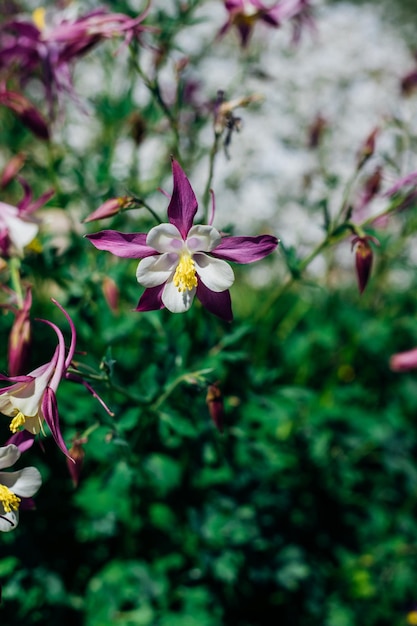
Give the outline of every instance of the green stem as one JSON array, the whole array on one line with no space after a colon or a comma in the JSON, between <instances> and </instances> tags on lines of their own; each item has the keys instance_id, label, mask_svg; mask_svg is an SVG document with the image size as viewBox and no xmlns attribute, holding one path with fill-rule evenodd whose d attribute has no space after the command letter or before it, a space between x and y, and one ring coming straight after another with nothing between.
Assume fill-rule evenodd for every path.
<instances>
[{"instance_id":1,"label":"green stem","mask_svg":"<svg viewBox=\"0 0 417 626\"><path fill-rule=\"evenodd\" d=\"M11 257L9 264L10 276L12 287L17 297L17 304L19 309L23 308L24 299L20 275L20 267L21 265L19 257Z\"/></svg>"}]
</instances>

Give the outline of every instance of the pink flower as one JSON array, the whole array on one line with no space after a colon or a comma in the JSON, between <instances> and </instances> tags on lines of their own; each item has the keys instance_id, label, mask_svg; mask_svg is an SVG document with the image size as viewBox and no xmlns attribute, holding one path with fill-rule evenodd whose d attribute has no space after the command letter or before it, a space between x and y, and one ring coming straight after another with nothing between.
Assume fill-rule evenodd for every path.
<instances>
[{"instance_id":1,"label":"pink flower","mask_svg":"<svg viewBox=\"0 0 417 626\"><path fill-rule=\"evenodd\" d=\"M12 376L20 375L25 369L28 360L31 344L32 335L31 331L30 312L32 304L32 298L31 289L28 288L21 308L18 308L15 313L15 320L9 336L8 349L8 362L9 374Z\"/></svg>"},{"instance_id":2,"label":"pink flower","mask_svg":"<svg viewBox=\"0 0 417 626\"><path fill-rule=\"evenodd\" d=\"M174 183L172 196L167 210L169 222L153 227L148 234L136 233L126 234L111 230L103 231L87 236L96 248L108 251L119 257L141 259L137 269L137 280L146 288L137 307L136 311L146 311L164 308L176 313L188 311L195 295L209 311L227 321L233 320L229 290L234 281L234 272L226 261L249 263L262 259L276 248L279 240L269 235L254 237L225 237L211 225L193 225L198 205L193 189L179 164L173 159L172 166Z\"/></svg>"},{"instance_id":3,"label":"pink flower","mask_svg":"<svg viewBox=\"0 0 417 626\"><path fill-rule=\"evenodd\" d=\"M40 366L25 376L14 376L8 377L0 374L0 380L7 382L11 385L0 390L0 412L11 418L10 429L16 435L22 427L34 436L41 431L44 420L47 424L55 441L64 454L69 455L60 430L59 417L56 394L60 382L64 378L84 384L88 390L92 391L91 387L78 376L68 372L75 351L76 333L74 325L70 317L60 304L53 300L66 318L70 326L71 332L71 341L67 354L66 351L64 338L60 329L50 321L40 320L52 327L58 337L58 344L50 361Z\"/></svg>"},{"instance_id":4,"label":"pink flower","mask_svg":"<svg viewBox=\"0 0 417 626\"><path fill-rule=\"evenodd\" d=\"M413 348L413 349L396 354L390 357L390 367L393 371L398 372L402 372L417 368L417 348Z\"/></svg>"}]
</instances>

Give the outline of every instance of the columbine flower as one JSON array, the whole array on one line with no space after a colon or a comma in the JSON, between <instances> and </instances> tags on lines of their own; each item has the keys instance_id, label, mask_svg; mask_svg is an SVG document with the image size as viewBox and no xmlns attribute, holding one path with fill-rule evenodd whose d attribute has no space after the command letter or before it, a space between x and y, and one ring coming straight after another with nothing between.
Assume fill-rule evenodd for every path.
<instances>
[{"instance_id":1,"label":"columbine flower","mask_svg":"<svg viewBox=\"0 0 417 626\"><path fill-rule=\"evenodd\" d=\"M45 88L51 114L58 94L67 93L74 95L71 72L71 62L85 54L104 39L122 36L126 44L146 30L154 30L149 27L143 26L142 22L148 14L150 2L144 12L135 18L119 13L111 13L104 9L96 9L75 20L63 19L54 24L48 24L44 8L37 8L33 14L33 21L16 19L3 23L0 28L0 68L13 67L13 74L19 73L24 83L37 72Z\"/></svg>"},{"instance_id":2,"label":"columbine flower","mask_svg":"<svg viewBox=\"0 0 417 626\"><path fill-rule=\"evenodd\" d=\"M160 309L165 307L172 312L184 312L190 308L195 295L209 311L227 321L232 321L232 315L229 288L234 282L233 271L226 261L249 263L259 260L271 253L277 246L278 240L269 234L256 237L224 237L211 225L192 225L197 211L197 200L186 176L179 164L174 159L172 163L173 177L173 193L167 210L169 223L161 224L151 229L148 234L142 233L126 234L111 230L103 231L87 236L96 248L108 251L119 257L141 259L137 269L137 281L146 287L137 307L136 311L146 311Z\"/></svg>"},{"instance_id":3,"label":"columbine flower","mask_svg":"<svg viewBox=\"0 0 417 626\"><path fill-rule=\"evenodd\" d=\"M75 351L76 337L75 327L69 315L57 302L52 300L65 316L70 326L71 332L71 341L67 355L63 335L59 328L51 322L46 320L40 320L52 327L58 337L58 345L50 361L32 371L28 375L7 377L0 374L0 380L11 383L9 387L0 390L0 412L11 418L10 429L12 433L16 433L22 428L34 435L38 434L42 428L43 420L47 423L54 439L61 450L68 456L68 451L61 434L56 396L57 388L63 378L82 383L87 389L93 393L107 410L104 404L87 383L75 374L68 372Z\"/></svg>"},{"instance_id":4,"label":"columbine flower","mask_svg":"<svg viewBox=\"0 0 417 626\"><path fill-rule=\"evenodd\" d=\"M6 472L0 471L0 531L4 532L8 532L16 528L19 518L19 507L22 502L22 498L29 498L37 492L41 484L41 476L38 470L34 467L28 467L21 470L13 472ZM11 444L4 447L0 447L0 469L2 470L11 466L19 459L21 452L17 446Z\"/></svg>"},{"instance_id":5,"label":"columbine flower","mask_svg":"<svg viewBox=\"0 0 417 626\"><path fill-rule=\"evenodd\" d=\"M289 21L293 22L294 28L293 41L298 42L302 28L306 24L311 27L315 25L311 14L311 0L281 0L268 7L260 0L224 0L225 7L229 14L228 19L219 32L219 36L224 35L233 25L237 28L243 48L247 47L251 37L256 22L261 21L272 27L277 28L284 22Z\"/></svg>"},{"instance_id":6,"label":"columbine flower","mask_svg":"<svg viewBox=\"0 0 417 626\"><path fill-rule=\"evenodd\" d=\"M270 8L266 7L260 0L225 0L225 7L229 14L227 21L220 30L219 36L224 35L233 25L237 28L241 41L242 47L246 47L249 42L255 25L258 20L262 21L271 26L276 28L281 24L273 13L278 3L276 3Z\"/></svg>"}]
</instances>

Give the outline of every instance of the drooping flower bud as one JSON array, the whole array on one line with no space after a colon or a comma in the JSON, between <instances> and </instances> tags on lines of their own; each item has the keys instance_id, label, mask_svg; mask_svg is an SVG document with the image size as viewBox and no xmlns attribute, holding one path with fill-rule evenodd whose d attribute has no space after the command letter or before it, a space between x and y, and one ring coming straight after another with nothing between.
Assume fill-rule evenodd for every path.
<instances>
[{"instance_id":1,"label":"drooping flower bud","mask_svg":"<svg viewBox=\"0 0 417 626\"><path fill-rule=\"evenodd\" d=\"M43 140L49 140L50 135L48 127L44 119L41 114L31 102L25 97L19 93L0 89L0 103L12 110L20 119L24 125L28 127L37 137Z\"/></svg>"},{"instance_id":2,"label":"drooping flower bud","mask_svg":"<svg viewBox=\"0 0 417 626\"><path fill-rule=\"evenodd\" d=\"M123 209L131 205L135 205L135 200L131 197L126 196L113 198L107 200L97 209L84 219L84 223L107 218L115 215Z\"/></svg>"},{"instance_id":3,"label":"drooping flower bud","mask_svg":"<svg viewBox=\"0 0 417 626\"><path fill-rule=\"evenodd\" d=\"M26 155L23 153L19 153L11 158L4 168L0 180L0 187L3 188L7 186L16 176L22 167L26 159Z\"/></svg>"},{"instance_id":4,"label":"drooping flower bud","mask_svg":"<svg viewBox=\"0 0 417 626\"><path fill-rule=\"evenodd\" d=\"M373 260L373 252L371 247L368 242L371 241L377 245L379 245L378 241L375 237L369 236L360 236L353 238L352 245L352 250L356 245L355 256L356 269L359 291L361 295L365 289L369 279Z\"/></svg>"},{"instance_id":5,"label":"drooping flower bud","mask_svg":"<svg viewBox=\"0 0 417 626\"><path fill-rule=\"evenodd\" d=\"M22 375L27 370L30 352L32 336L31 330L30 311L32 303L32 297L30 288L28 287L22 308L17 310L14 323L9 336L8 351L8 367L10 376L15 376Z\"/></svg>"},{"instance_id":6,"label":"drooping flower bud","mask_svg":"<svg viewBox=\"0 0 417 626\"><path fill-rule=\"evenodd\" d=\"M105 276L102 286L103 293L107 303L112 312L116 313L118 312L119 298L119 290L114 280L110 276Z\"/></svg>"},{"instance_id":7,"label":"drooping flower bud","mask_svg":"<svg viewBox=\"0 0 417 626\"><path fill-rule=\"evenodd\" d=\"M223 433L223 428L224 408L222 394L217 382L208 387L206 398L206 401L208 408L210 416L215 426L219 432Z\"/></svg>"},{"instance_id":8,"label":"drooping flower bud","mask_svg":"<svg viewBox=\"0 0 417 626\"><path fill-rule=\"evenodd\" d=\"M377 126L368 136L365 140L360 149L357 156L357 170L360 170L369 159L374 153L375 149L376 138L380 131Z\"/></svg>"}]
</instances>

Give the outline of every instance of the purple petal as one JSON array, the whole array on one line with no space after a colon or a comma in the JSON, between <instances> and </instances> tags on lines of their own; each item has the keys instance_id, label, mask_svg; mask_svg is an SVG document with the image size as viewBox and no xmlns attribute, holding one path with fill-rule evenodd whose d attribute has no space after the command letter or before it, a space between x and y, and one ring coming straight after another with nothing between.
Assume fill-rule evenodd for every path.
<instances>
[{"instance_id":1,"label":"purple petal","mask_svg":"<svg viewBox=\"0 0 417 626\"><path fill-rule=\"evenodd\" d=\"M146 233L123 233L111 230L105 230L86 236L97 249L108 251L117 256L125 258L144 258L158 253L154 249L146 245Z\"/></svg>"},{"instance_id":2,"label":"purple petal","mask_svg":"<svg viewBox=\"0 0 417 626\"><path fill-rule=\"evenodd\" d=\"M30 382L34 380L34 376L27 375L22 375L9 377L2 374L0 374L0 380L9 382L14 383L23 383ZM7 388L0 390L0 394L4 392L9 391L10 388Z\"/></svg>"},{"instance_id":3,"label":"purple petal","mask_svg":"<svg viewBox=\"0 0 417 626\"><path fill-rule=\"evenodd\" d=\"M50 387L47 387L43 396L41 411L54 439L58 446L65 455L69 458L69 453L64 441L60 430L58 408L55 393Z\"/></svg>"},{"instance_id":4,"label":"purple petal","mask_svg":"<svg viewBox=\"0 0 417 626\"><path fill-rule=\"evenodd\" d=\"M144 311L159 310L165 307L162 301L162 293L166 283L162 283L164 284L158 286L145 289L144 293L143 293L135 310L138 311Z\"/></svg>"},{"instance_id":5,"label":"purple petal","mask_svg":"<svg viewBox=\"0 0 417 626\"><path fill-rule=\"evenodd\" d=\"M196 214L198 206L197 200L189 181L178 162L172 159L173 184L173 191L169 205L167 210L170 223L177 227L183 238L186 239L188 233L193 223L194 218Z\"/></svg>"},{"instance_id":6,"label":"purple petal","mask_svg":"<svg viewBox=\"0 0 417 626\"><path fill-rule=\"evenodd\" d=\"M217 316L226 321L230 322L233 320L233 316L231 306L231 300L229 291L227 290L220 292L214 292L209 289L199 280L196 292L197 297L206 309Z\"/></svg>"},{"instance_id":7,"label":"purple petal","mask_svg":"<svg viewBox=\"0 0 417 626\"><path fill-rule=\"evenodd\" d=\"M250 263L261 259L273 252L278 244L278 238L268 235L263 235L255 237L224 237L221 242L211 253L212 256L229 261L233 261L239 263Z\"/></svg>"}]
</instances>

